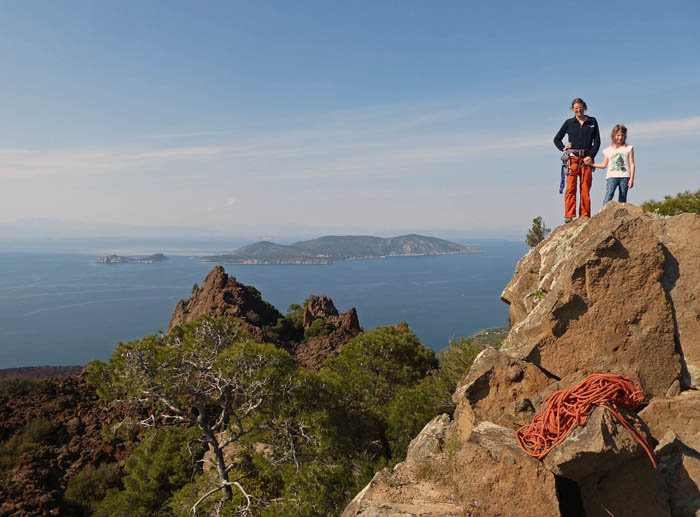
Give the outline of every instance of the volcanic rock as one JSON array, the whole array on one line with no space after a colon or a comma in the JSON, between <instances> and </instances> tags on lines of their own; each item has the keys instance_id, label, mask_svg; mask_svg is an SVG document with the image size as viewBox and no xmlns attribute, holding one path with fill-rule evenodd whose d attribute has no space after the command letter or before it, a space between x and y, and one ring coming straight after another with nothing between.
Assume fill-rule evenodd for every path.
<instances>
[{"instance_id":1,"label":"volcanic rock","mask_svg":"<svg viewBox=\"0 0 700 517\"><path fill-rule=\"evenodd\" d=\"M657 474L646 455L637 457L615 469L608 471L597 471L578 483L580 490L582 502L586 517L642 517L665 517L672 516L677 517L695 515L695 513L671 513L669 502L671 496L664 486L657 478Z\"/></svg>"},{"instance_id":2,"label":"volcanic rock","mask_svg":"<svg viewBox=\"0 0 700 517\"><path fill-rule=\"evenodd\" d=\"M254 288L237 282L235 278L226 274L223 267L217 265L207 276L202 284L189 299L181 300L174 309L168 329L168 333L177 326L194 321L205 314L215 318L227 316L239 318L245 322L246 329L254 339L261 341L267 339L263 334L263 326L275 324L282 315L270 304L263 300L259 292ZM300 343L275 342L275 344L291 353L298 363L310 369L317 369L324 360L331 356L337 355L345 344L362 332L355 308L352 308L340 315L331 299L325 295L311 298L303 312L303 329L309 328L315 320L321 319L332 325L333 330L327 335L311 337Z\"/></svg>"},{"instance_id":3,"label":"volcanic rock","mask_svg":"<svg viewBox=\"0 0 700 517\"><path fill-rule=\"evenodd\" d=\"M110 404L99 398L94 387L86 383L87 370L78 374L26 383L19 387L24 391L11 394L0 392L0 442L20 437L25 426L36 418L43 418L49 421L53 429L50 442L21 454L14 464L5 467L0 473L0 515L65 515L72 514L68 504L62 498L68 479L88 466L96 466L105 462L115 462L122 466L137 444L136 433L127 437L114 436L110 439L108 432L123 422L142 420L143 415L139 410L118 404Z\"/></svg>"},{"instance_id":4,"label":"volcanic rock","mask_svg":"<svg viewBox=\"0 0 700 517\"><path fill-rule=\"evenodd\" d=\"M329 357L338 355L344 345L350 341L362 331L355 308L351 308L343 314L339 314L331 299L326 296L319 296L311 299L304 311L303 320L303 325L305 329L310 327L316 319L322 319L331 324L334 328L329 335L312 337L296 346L294 356L298 363L310 369L317 370L323 361Z\"/></svg>"},{"instance_id":5,"label":"volcanic rock","mask_svg":"<svg viewBox=\"0 0 700 517\"><path fill-rule=\"evenodd\" d=\"M205 314L215 318L227 316L239 318L246 322L247 330L257 339L262 340L262 326L268 324L274 324L281 315L272 305L264 301L257 290L236 281L235 277L229 277L222 266L216 266L206 277L202 284L189 299L179 301L174 310L168 328L168 333L176 326L181 326L185 323L192 322Z\"/></svg>"},{"instance_id":6,"label":"volcanic rock","mask_svg":"<svg viewBox=\"0 0 700 517\"><path fill-rule=\"evenodd\" d=\"M513 431L489 422L482 422L472 430L470 437L465 441L456 441L454 423L444 430L444 417L438 417L425 427L416 440L426 443L432 442L436 447L429 455L424 447L411 449L418 455L409 454L404 462L391 469L385 469L377 474L364 490L358 494L343 513L342 517L397 516L407 517L467 515L468 510L477 515L504 517L514 516L514 509L536 509L538 517L561 516L557 500L555 476L547 471L539 462L523 454L517 445ZM447 437L440 447L440 440L432 440L437 429Z\"/></svg>"},{"instance_id":7,"label":"volcanic rock","mask_svg":"<svg viewBox=\"0 0 700 517\"><path fill-rule=\"evenodd\" d=\"M303 328L309 328L315 319L331 320L338 317L339 314L331 299L326 296L318 296L316 297L312 297L304 310L303 319Z\"/></svg>"},{"instance_id":8,"label":"volcanic rock","mask_svg":"<svg viewBox=\"0 0 700 517\"><path fill-rule=\"evenodd\" d=\"M608 410L596 406L588 416L585 426L577 426L563 442L552 450L544 459L544 465L553 473L575 481L580 481L596 472L607 472L639 456L647 456L642 446L620 422ZM637 414L624 408L620 408L620 413L647 442L651 442L651 436L648 428Z\"/></svg>"},{"instance_id":9,"label":"volcanic rock","mask_svg":"<svg viewBox=\"0 0 700 517\"><path fill-rule=\"evenodd\" d=\"M676 436L673 431L668 431L654 452L659 460L659 468L656 474L661 480L669 496L672 516L695 516L700 515L700 452L695 448L690 447Z\"/></svg>"},{"instance_id":10,"label":"volcanic rock","mask_svg":"<svg viewBox=\"0 0 700 517\"><path fill-rule=\"evenodd\" d=\"M554 381L532 364L514 359L504 353L489 347L483 350L476 358L468 374L453 396L453 401L460 412L461 405L468 404L475 421L490 421L515 430L531 421L538 399L531 401Z\"/></svg>"},{"instance_id":11,"label":"volcanic rock","mask_svg":"<svg viewBox=\"0 0 700 517\"><path fill-rule=\"evenodd\" d=\"M698 286L700 286L700 216L693 214L682 214L674 217L651 219L648 223L651 229L663 245L666 258L665 268L661 280L670 299L677 337L677 343L683 362L682 383L686 386L700 387L700 298Z\"/></svg>"},{"instance_id":12,"label":"volcanic rock","mask_svg":"<svg viewBox=\"0 0 700 517\"><path fill-rule=\"evenodd\" d=\"M675 304L668 291L671 285L667 279L679 266L675 263L684 257L675 258L657 233L680 223L667 222L665 226L658 225L639 208L612 202L601 213L590 219L582 219L557 229L518 263L514 277L502 293L502 299L511 305L510 316L513 327L505 343L511 355L531 361L559 378L574 372L582 374L609 372L640 378L646 391L653 395L663 395L681 374L681 363L675 314L679 312L697 312L697 303L689 298L690 286L676 274L673 283L680 299ZM683 290L677 284L686 284Z\"/></svg>"},{"instance_id":13,"label":"volcanic rock","mask_svg":"<svg viewBox=\"0 0 700 517\"><path fill-rule=\"evenodd\" d=\"M656 398L650 401L649 405L640 412L639 416L646 422L654 436L660 439L665 436L667 432L671 431L684 443L700 451L700 392L694 390L685 391L673 398Z\"/></svg>"}]
</instances>

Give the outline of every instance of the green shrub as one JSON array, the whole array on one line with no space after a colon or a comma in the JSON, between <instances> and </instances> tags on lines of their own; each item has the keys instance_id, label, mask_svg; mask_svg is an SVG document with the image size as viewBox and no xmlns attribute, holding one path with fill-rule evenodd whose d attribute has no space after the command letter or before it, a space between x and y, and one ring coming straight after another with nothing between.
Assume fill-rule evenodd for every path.
<instances>
[{"instance_id":1,"label":"green shrub","mask_svg":"<svg viewBox=\"0 0 700 517\"><path fill-rule=\"evenodd\" d=\"M399 391L392 400L388 407L387 428L387 437L390 442L393 464L405 458L408 446L428 422L438 415L444 412L446 406L451 406L451 400L445 399L445 392L438 386L439 380L433 376L428 376L415 386L408 386Z\"/></svg>"},{"instance_id":2,"label":"green shrub","mask_svg":"<svg viewBox=\"0 0 700 517\"><path fill-rule=\"evenodd\" d=\"M103 499L110 488L119 487L121 476L119 469L115 463L104 463L97 467L90 465L85 468L69 479L64 496L64 500L74 504L83 509L84 514L89 515L97 509L99 502Z\"/></svg>"},{"instance_id":3,"label":"green shrub","mask_svg":"<svg viewBox=\"0 0 700 517\"><path fill-rule=\"evenodd\" d=\"M526 235L526 242L530 247L534 247L544 240L551 231L549 228L547 228L541 216L535 217L532 222L532 227L528 231Z\"/></svg>"},{"instance_id":4,"label":"green shrub","mask_svg":"<svg viewBox=\"0 0 700 517\"><path fill-rule=\"evenodd\" d=\"M688 190L677 194L674 198L666 194L663 201L649 200L643 203L642 207L647 211L662 216L672 216L684 213L693 213L700 214L700 189L693 193Z\"/></svg>"},{"instance_id":5,"label":"green shrub","mask_svg":"<svg viewBox=\"0 0 700 517\"><path fill-rule=\"evenodd\" d=\"M304 338L307 340L313 337L325 336L330 334L336 329L335 325L330 322L320 318L314 320L308 328L304 329Z\"/></svg>"},{"instance_id":6,"label":"green shrub","mask_svg":"<svg viewBox=\"0 0 700 517\"><path fill-rule=\"evenodd\" d=\"M113 489L109 490L97 509L94 517L117 517L148 516L157 514L162 509L166 507L174 492L192 480L199 459L203 456L204 448L199 442L192 441L200 434L195 428L185 429L165 427L150 432L134 451L125 464L124 490Z\"/></svg>"},{"instance_id":7,"label":"green shrub","mask_svg":"<svg viewBox=\"0 0 700 517\"><path fill-rule=\"evenodd\" d=\"M55 432L56 430L49 420L43 417L37 417L30 421L25 427L20 440L25 444L31 443L44 445L53 443L55 439Z\"/></svg>"},{"instance_id":8,"label":"green shrub","mask_svg":"<svg viewBox=\"0 0 700 517\"><path fill-rule=\"evenodd\" d=\"M451 396L458 384L466 375L469 371L477 355L484 349L480 346L472 344L472 340L467 338L460 338L457 340L450 340L450 346L439 353L438 358L439 363L438 376L442 383L451 400Z\"/></svg>"},{"instance_id":9,"label":"green shrub","mask_svg":"<svg viewBox=\"0 0 700 517\"><path fill-rule=\"evenodd\" d=\"M20 397L30 392L37 382L22 376L11 376L1 379L0 380L0 397L4 397L11 398Z\"/></svg>"},{"instance_id":10,"label":"green shrub","mask_svg":"<svg viewBox=\"0 0 700 517\"><path fill-rule=\"evenodd\" d=\"M20 441L18 437L14 437L0 444L0 472L4 472L8 471L14 467L19 457L19 451Z\"/></svg>"},{"instance_id":11,"label":"green shrub","mask_svg":"<svg viewBox=\"0 0 700 517\"><path fill-rule=\"evenodd\" d=\"M50 445L55 442L56 436L56 430L49 420L43 417L37 417L30 421L23 429L20 435L12 438L4 443L0 444L0 466L4 470L8 470L14 467L19 457L25 454L30 454L44 446Z\"/></svg>"}]
</instances>

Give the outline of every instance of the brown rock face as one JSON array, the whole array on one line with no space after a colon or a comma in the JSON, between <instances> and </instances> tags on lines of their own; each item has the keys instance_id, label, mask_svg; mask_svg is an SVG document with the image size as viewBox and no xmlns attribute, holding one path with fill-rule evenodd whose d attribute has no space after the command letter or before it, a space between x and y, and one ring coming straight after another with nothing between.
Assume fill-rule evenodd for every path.
<instances>
[{"instance_id":1,"label":"brown rock face","mask_svg":"<svg viewBox=\"0 0 700 517\"><path fill-rule=\"evenodd\" d=\"M362 332L355 308L351 308L343 314L339 314L331 299L326 296L320 296L312 299L305 309L303 320L304 329L309 328L316 319L322 319L334 326L334 330L328 335L312 337L298 345L293 353L298 363L310 369L317 370L323 361L329 357L337 355L345 344Z\"/></svg>"},{"instance_id":2,"label":"brown rock face","mask_svg":"<svg viewBox=\"0 0 700 517\"><path fill-rule=\"evenodd\" d=\"M503 350L484 349L452 397L457 407L451 421L444 414L430 422L412 444L406 461L392 470L382 470L348 507L343 516L373 516L464 515L468 510L477 515L549 515L601 517L700 516L700 390L700 306L697 293L700 282L700 216L686 215L658 220L629 205L609 203L598 216L560 227L522 259L501 297L509 304L512 327ZM644 449L609 412L601 408L592 409L585 427L578 427L541 462L525 456L515 444L515 429L530 421L544 399L554 391L572 387L590 373L613 373L641 378L650 404L637 414L624 410L628 421L646 438L659 466L655 471ZM478 511L468 506L468 493L479 502ZM461 509L445 504L444 498L456 499Z\"/></svg>"},{"instance_id":3,"label":"brown rock face","mask_svg":"<svg viewBox=\"0 0 700 517\"><path fill-rule=\"evenodd\" d=\"M453 396L453 400L457 406L468 404L474 421L488 421L515 430L531 421L540 400L537 395L553 383L542 371L532 364L514 359L503 353L492 348L487 348L476 358L468 374Z\"/></svg>"},{"instance_id":4,"label":"brown rock face","mask_svg":"<svg viewBox=\"0 0 700 517\"><path fill-rule=\"evenodd\" d=\"M311 299L304 311L303 320L303 328L309 328L315 319L331 320L338 317L339 313L330 298L326 296L319 296Z\"/></svg>"},{"instance_id":5,"label":"brown rock face","mask_svg":"<svg viewBox=\"0 0 700 517\"><path fill-rule=\"evenodd\" d=\"M665 248L666 264L661 280L669 296L673 311L679 349L682 355L683 369L682 385L698 388L700 384L700 294L700 232L700 217L693 214L683 214L672 218L654 219L648 224Z\"/></svg>"},{"instance_id":6,"label":"brown rock face","mask_svg":"<svg viewBox=\"0 0 700 517\"><path fill-rule=\"evenodd\" d=\"M262 339L262 332L261 327L266 324L274 323L281 315L273 306L262 300L258 291L251 287L237 282L235 278L229 277L221 266L216 266L207 276L201 286L189 299L179 301L174 310L168 328L168 333L175 327L194 321L202 315L217 317L229 316L243 319L248 325L248 330L257 339Z\"/></svg>"},{"instance_id":7,"label":"brown rock face","mask_svg":"<svg viewBox=\"0 0 700 517\"><path fill-rule=\"evenodd\" d=\"M341 517L361 517L397 516L407 517L430 516L451 516L472 514L499 517L510 517L528 509L535 511L532 515L557 517L561 515L557 499L555 477L539 463L521 452L510 430L488 422L481 422L464 441L458 442L455 423L450 424L447 416L437 416L411 444L406 461L397 465L393 470L386 469L378 473L366 488L356 496Z\"/></svg>"},{"instance_id":8,"label":"brown rock face","mask_svg":"<svg viewBox=\"0 0 700 517\"><path fill-rule=\"evenodd\" d=\"M610 202L602 212L589 220L584 219L556 229L549 238L533 249L519 262L513 279L502 293L502 299L511 305L510 316L513 327L507 339L511 354L531 361L560 378L575 372L583 375L607 372L640 378L646 391L653 395L663 395L681 373L676 314L697 312L697 303L687 304L691 289L686 280L673 273L678 270L678 260L664 243L658 231L684 223L681 219L661 226L636 207ZM678 303L674 302L670 292L673 287L678 294ZM687 285L684 291L678 284ZM669 277L675 277L672 286Z\"/></svg>"},{"instance_id":9,"label":"brown rock face","mask_svg":"<svg viewBox=\"0 0 700 517\"><path fill-rule=\"evenodd\" d=\"M575 428L565 441L551 451L543 460L544 465L553 473L575 481L580 481L597 472L607 472L627 463L630 459L645 455L642 446L619 422L612 414L605 409L596 406L589 415L585 426ZM653 442L645 424L634 412L621 408L621 413L648 442Z\"/></svg>"}]
</instances>

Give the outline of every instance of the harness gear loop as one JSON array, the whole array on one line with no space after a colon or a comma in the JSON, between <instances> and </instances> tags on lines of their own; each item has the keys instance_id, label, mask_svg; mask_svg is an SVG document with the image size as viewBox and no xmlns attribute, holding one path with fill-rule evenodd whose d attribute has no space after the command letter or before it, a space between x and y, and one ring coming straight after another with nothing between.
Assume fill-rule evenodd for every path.
<instances>
[{"instance_id":1,"label":"harness gear loop","mask_svg":"<svg viewBox=\"0 0 700 517\"><path fill-rule=\"evenodd\" d=\"M570 175L574 176L580 174L581 170L583 166L584 150L580 149L566 149L561 157L562 164L561 171L561 175L559 193L562 194L564 190L566 181L566 176Z\"/></svg>"}]
</instances>

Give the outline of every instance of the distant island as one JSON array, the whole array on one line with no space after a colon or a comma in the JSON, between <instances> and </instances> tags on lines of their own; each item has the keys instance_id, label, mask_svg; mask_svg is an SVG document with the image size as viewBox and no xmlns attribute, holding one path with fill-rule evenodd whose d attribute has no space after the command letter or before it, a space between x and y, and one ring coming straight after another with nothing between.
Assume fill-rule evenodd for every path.
<instances>
[{"instance_id":1,"label":"distant island","mask_svg":"<svg viewBox=\"0 0 700 517\"><path fill-rule=\"evenodd\" d=\"M154 254L144 257L132 257L113 255L109 255L95 259L97 263L113 264L116 263L159 263L168 260L168 257L161 253Z\"/></svg>"},{"instance_id":2,"label":"distant island","mask_svg":"<svg viewBox=\"0 0 700 517\"><path fill-rule=\"evenodd\" d=\"M238 249L229 254L206 256L201 258L199 262L251 264L328 264L350 260L396 256L417 256L474 253L481 252L476 249L433 237L412 234L389 238L384 238L369 236L326 236L307 241L301 241L286 246L266 241L261 241Z\"/></svg>"}]
</instances>

